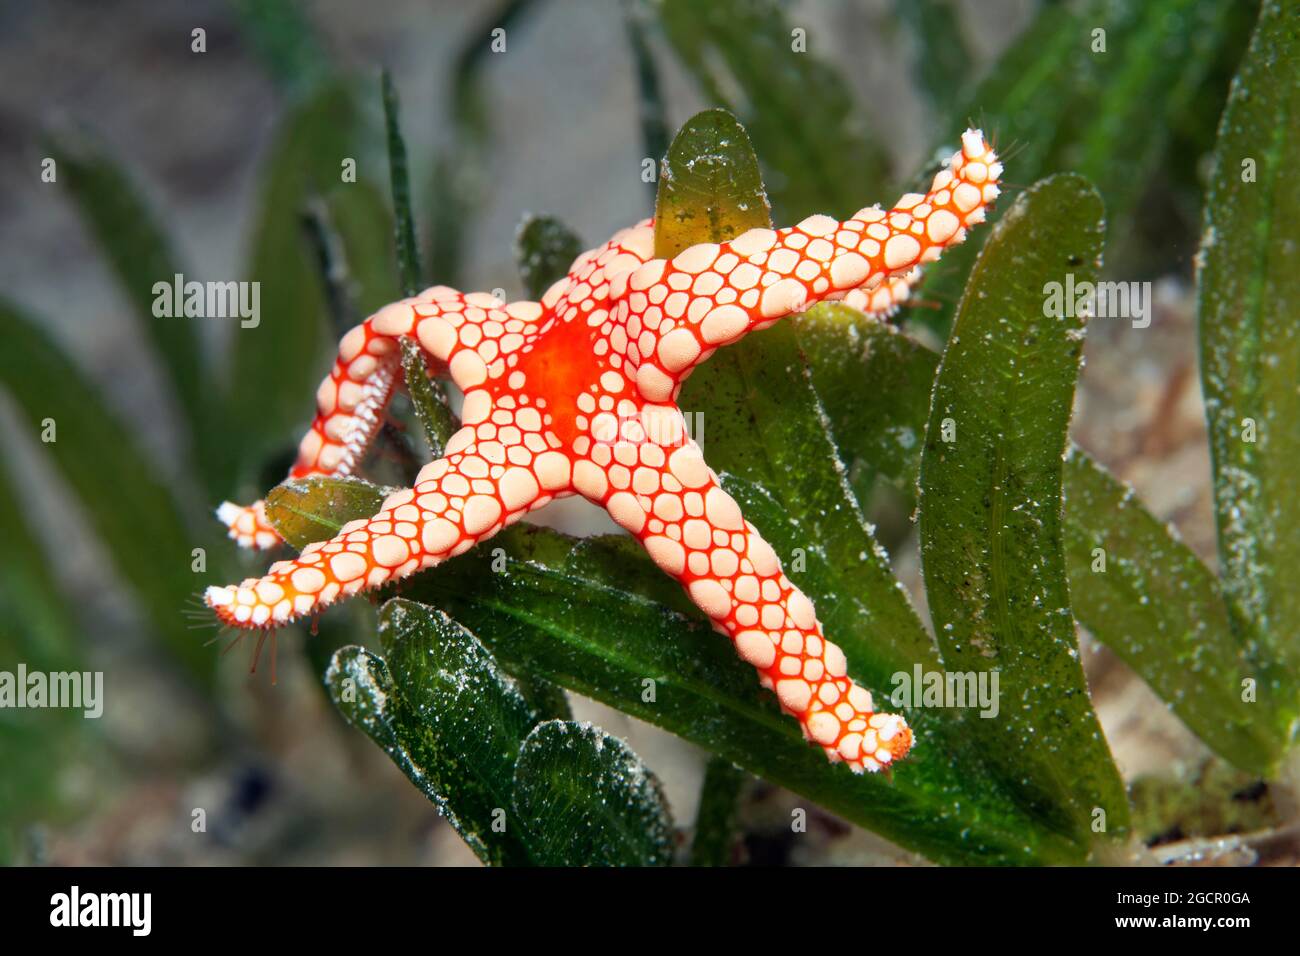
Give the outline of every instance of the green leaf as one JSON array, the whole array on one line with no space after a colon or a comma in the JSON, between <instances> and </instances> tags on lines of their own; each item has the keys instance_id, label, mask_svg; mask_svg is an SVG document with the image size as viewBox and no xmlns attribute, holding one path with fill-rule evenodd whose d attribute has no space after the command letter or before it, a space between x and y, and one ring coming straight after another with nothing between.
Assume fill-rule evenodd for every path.
<instances>
[{"instance_id":1,"label":"green leaf","mask_svg":"<svg viewBox=\"0 0 1300 956\"><path fill-rule=\"evenodd\" d=\"M801 314L796 321L799 342L811 372L813 386L827 414L837 455L849 470L849 480L859 500L865 504L878 477L909 493L914 487L938 356L888 323L870 319L857 310L834 303L822 303Z\"/></svg>"},{"instance_id":2,"label":"green leaf","mask_svg":"<svg viewBox=\"0 0 1300 956\"><path fill-rule=\"evenodd\" d=\"M411 199L406 149L400 126L400 110L397 92L387 69L381 72L381 89L386 131L391 189L395 218L396 247L402 287L406 296L414 296L423 289L422 271L419 259L419 249L411 206Z\"/></svg>"},{"instance_id":3,"label":"green leaf","mask_svg":"<svg viewBox=\"0 0 1300 956\"><path fill-rule=\"evenodd\" d=\"M666 866L672 861L673 825L659 781L624 743L589 724L554 720L538 724L524 741L515 772L514 804L517 817L536 839L538 863L551 866Z\"/></svg>"},{"instance_id":4,"label":"green leaf","mask_svg":"<svg viewBox=\"0 0 1300 956\"><path fill-rule=\"evenodd\" d=\"M429 776L414 761L398 735L394 721L400 718L397 693L386 663L382 658L361 647L353 645L341 648L335 653L325 675L325 682L330 696L338 710L351 725L365 732L424 793L443 810L446 804L441 795L431 787Z\"/></svg>"},{"instance_id":5,"label":"green leaf","mask_svg":"<svg viewBox=\"0 0 1300 956\"><path fill-rule=\"evenodd\" d=\"M400 697L402 718L395 723L399 735L411 753L422 756L421 763L445 799L459 833L485 862L502 864L538 860L527 847L539 837L528 820L512 819L509 813L521 744L539 718L514 684L474 635L439 611L401 598L388 601L381 610L379 631L388 665Z\"/></svg>"},{"instance_id":6,"label":"green leaf","mask_svg":"<svg viewBox=\"0 0 1300 956\"><path fill-rule=\"evenodd\" d=\"M575 543L571 550L559 549L560 553L549 559L542 559L544 563L559 567L581 578L598 581L608 587L633 594L688 617L697 616L697 609L679 583L658 570L638 541L626 534L617 533L582 538Z\"/></svg>"},{"instance_id":7,"label":"green leaf","mask_svg":"<svg viewBox=\"0 0 1300 956\"><path fill-rule=\"evenodd\" d=\"M1114 480L1080 449L1070 448L1063 477L1065 554L1075 618L1130 665L1205 742L1239 765L1258 770L1262 758L1281 749L1286 735L1258 715L1238 734L1241 719L1240 678L1254 672L1245 649L1228 626L1216 577L1141 504L1131 489ZM808 311L799 320L800 338L809 361L815 389L824 403L838 451L861 498L875 477L898 489L915 487L929 403L929 388L940 357L889 325L842 306L822 305ZM1107 573L1093 573L1093 548L1106 548Z\"/></svg>"},{"instance_id":8,"label":"green leaf","mask_svg":"<svg viewBox=\"0 0 1300 956\"><path fill-rule=\"evenodd\" d=\"M655 257L671 258L691 245L705 241L724 242L752 228L765 228L771 225L770 210L754 151L744 127L726 110L714 109L695 114L675 136L662 165L655 212Z\"/></svg>"},{"instance_id":9,"label":"green leaf","mask_svg":"<svg viewBox=\"0 0 1300 956\"><path fill-rule=\"evenodd\" d=\"M783 222L796 221L814 213L833 212L845 215L869 203L887 174L888 161L882 148L862 131L862 117L855 115L852 98L844 79L817 54L819 40L816 34L796 35L783 7L770 0L716 0L707 4L687 0L666 0L656 7L667 38L710 105L731 110L745 123L767 170L771 194Z\"/></svg>"},{"instance_id":10,"label":"green leaf","mask_svg":"<svg viewBox=\"0 0 1300 956\"><path fill-rule=\"evenodd\" d=\"M154 284L165 283L169 291L176 276L185 273L174 253L170 239L129 176L105 151L87 140L55 139L48 145L76 207L120 283L134 315L161 361L188 423L187 439L197 455L205 452L203 436L213 420L221 417L199 341L197 320L183 316L156 316ZM204 476L212 462L208 456L196 460Z\"/></svg>"},{"instance_id":11,"label":"green leaf","mask_svg":"<svg viewBox=\"0 0 1300 956\"><path fill-rule=\"evenodd\" d=\"M34 321L9 304L0 301L0 385L8 391L33 435L39 435L53 422L54 439L42 445L85 510L86 516L107 547L106 552L117 570L134 591L157 634L172 655L204 685L212 678L215 659L187 626L183 611L201 585L191 570L192 548L211 545L210 539L192 534L171 488L160 479L157 467L143 456L132 435L105 407L101 394Z\"/></svg>"},{"instance_id":12,"label":"green leaf","mask_svg":"<svg viewBox=\"0 0 1300 956\"><path fill-rule=\"evenodd\" d=\"M747 777L743 771L724 759L715 757L707 763L691 849L691 866L716 867L728 865L735 840L739 798Z\"/></svg>"},{"instance_id":13,"label":"green leaf","mask_svg":"<svg viewBox=\"0 0 1300 956\"><path fill-rule=\"evenodd\" d=\"M581 239L555 216L529 215L522 221L516 237L516 258L527 296L538 301L555 281L565 276L570 266L582 251Z\"/></svg>"},{"instance_id":14,"label":"green leaf","mask_svg":"<svg viewBox=\"0 0 1300 956\"><path fill-rule=\"evenodd\" d=\"M1295 570L1300 564L1300 482L1295 465L1300 459L1300 341L1295 319L1300 312L1300 276L1293 261L1300 242L1300 187L1290 167L1300 143L1300 13L1294 4L1267 2L1221 121L1197 274L1202 371L1213 465L1220 558L1231 623L1242 640L1258 647L1259 663L1267 678L1260 699L1271 699L1286 719L1296 717L1300 694L1295 675L1300 666L1300 593L1295 586Z\"/></svg>"},{"instance_id":15,"label":"green leaf","mask_svg":"<svg viewBox=\"0 0 1300 956\"><path fill-rule=\"evenodd\" d=\"M301 217L311 197L355 188L357 184L341 182L342 162L359 156L356 137L361 123L354 96L340 84L329 84L292 110L280 128L260 185L260 198L248 273L250 279L260 283L260 318L256 328L234 324L231 377L228 386L231 425L236 428L237 442L225 431L226 453L235 452L250 475L265 454L286 441L311 415L311 396L327 363L326 307L318 276L318 265L302 232Z\"/></svg>"},{"instance_id":16,"label":"green leaf","mask_svg":"<svg viewBox=\"0 0 1300 956\"><path fill-rule=\"evenodd\" d=\"M1273 701L1242 702L1243 680L1258 677L1243 646L1232 633L1219 583L1189 549L1139 504L1132 491L1074 449L1066 456L1064 488L1066 516L1064 535L1072 601L1076 617L1138 673L1198 736L1230 762L1258 773L1267 773L1280 755L1285 738L1275 720Z\"/></svg>"},{"instance_id":17,"label":"green leaf","mask_svg":"<svg viewBox=\"0 0 1300 956\"><path fill-rule=\"evenodd\" d=\"M443 457L447 443L460 426L456 416L451 412L446 391L441 383L430 376L424 353L417 343L405 336L401 341L403 374L415 414L422 427L432 460Z\"/></svg>"},{"instance_id":18,"label":"green leaf","mask_svg":"<svg viewBox=\"0 0 1300 956\"><path fill-rule=\"evenodd\" d=\"M1080 177L1065 174L1039 183L1023 194L997 225L971 275L936 379L920 472L920 534L927 598L947 669L999 674L1002 705L998 718L972 722L988 756L1026 809L1049 825L1082 841L1089 839L1095 807L1105 810L1107 833L1122 834L1129 818L1125 793L1090 702L1079 660L1062 544L1062 463L1086 320L1071 308L1049 315L1048 283L1096 281L1104 239L1103 206L1094 189Z\"/></svg>"},{"instance_id":19,"label":"green leaf","mask_svg":"<svg viewBox=\"0 0 1300 956\"><path fill-rule=\"evenodd\" d=\"M378 512L384 499L395 489L380 487L362 479L350 476L318 476L287 480L271 490L266 496L266 512L269 521L289 545L299 550L312 543L333 538L348 521L369 517Z\"/></svg>"},{"instance_id":20,"label":"green leaf","mask_svg":"<svg viewBox=\"0 0 1300 956\"><path fill-rule=\"evenodd\" d=\"M403 696L384 659L354 645L336 651L325 676L326 687L338 710L350 724L366 733L447 819L481 860L490 864L527 864L529 853L509 827L501 834L492 831L491 807L485 817L482 805L483 786L475 776L477 765L462 766L440 751L435 733L437 721L423 723ZM500 765L500 757L491 762Z\"/></svg>"},{"instance_id":21,"label":"green leaf","mask_svg":"<svg viewBox=\"0 0 1300 956\"><path fill-rule=\"evenodd\" d=\"M665 862L671 850L671 831L657 783L624 745L591 728L554 721L537 726L539 714L475 636L435 608L396 598L386 603L380 613L380 636L386 660L354 646L337 651L326 675L326 686L344 718L370 736L439 809L484 863L499 865L570 865Z\"/></svg>"}]
</instances>

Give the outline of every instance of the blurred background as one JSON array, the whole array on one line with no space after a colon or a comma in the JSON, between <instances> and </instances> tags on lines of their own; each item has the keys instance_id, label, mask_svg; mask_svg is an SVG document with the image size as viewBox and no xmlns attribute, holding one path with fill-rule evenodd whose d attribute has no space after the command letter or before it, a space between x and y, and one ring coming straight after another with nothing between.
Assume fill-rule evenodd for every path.
<instances>
[{"instance_id":1,"label":"blurred background","mask_svg":"<svg viewBox=\"0 0 1300 956\"><path fill-rule=\"evenodd\" d=\"M251 573L259 559L234 554L206 516L221 497L253 499L279 478L297 431L308 418L314 384L297 388L278 434L208 463L221 480L196 479L183 403L143 333L139 305L78 199L75 157L110 156L165 234L188 279L263 277L269 205L286 204L293 257L312 262L293 196L272 173L283 127L323 73L348 76L359 105L359 177L388 191L377 71L387 66L397 86L428 270L435 281L523 296L513 244L526 213L555 214L592 246L653 209L642 166L697 109L727 104L751 127L780 223L894 200L970 122L983 125L1004 150L1012 190L1054 170L1080 167L1116 191L1108 271L1155 283L1154 325L1142 335L1123 322L1093 324L1076 412L1075 440L1127 482L1212 565L1215 547L1190 281L1204 163L1231 74L1252 25L1254 3L1162 2L1182 19L1150 23L1138 3L1075 4L1069 15L1115 25L1111 70L1156 57L1136 94L1131 153L1095 156L1071 137L1094 122L1099 74L1067 67L987 112L981 96L999 86L995 67L1062 5L1027 0L677 3L528 0L487 2L304 0L298 3L0 0L0 296L38 321L125 429L155 480L176 493L184 520L207 536L209 582ZM43 657L105 672L105 716L92 722L52 712L0 713L0 861L37 863L477 864L472 854L371 742L342 723L318 685L330 640L369 638L373 607L339 609L319 640L293 628L280 635L279 684L249 675L242 651L219 659L211 628L176 593L200 590L199 578L146 600L148 553L123 574L104 522L23 422L14 402L0 390L0 427L5 497L0 588L0 670ZM1138 679L1084 634L1085 664L1108 739L1127 781L1194 781L1190 792L1241 791L1230 819L1200 820L1190 808L1176 831L1143 834L1153 843L1258 826L1272 811L1268 792L1222 771ZM787 831L792 795L756 782L745 791L738 863L915 863L906 853L822 813L798 841ZM704 759L692 746L592 702L575 700L575 713L626 739L663 780L678 824L692 821ZM267 366L235 356L230 323L204 322L198 332L214 368L232 364L227 445L257 408ZM905 502L883 500L876 510L899 575L921 600L916 542ZM898 321L938 346L956 293L939 278ZM320 337L302 363L312 384L328 369L329 320L320 290L265 288L261 305L303 301L319 313ZM807 73L765 76L761 43L784 42L794 28L806 31ZM574 532L613 527L576 503L547 517ZM1035 102L1066 99L1047 140L1033 138ZM72 157L53 184L40 175L54 143ZM393 269L391 232L377 231L372 255ZM839 158L826 169L811 169L818 142ZM160 640L158 620L170 607L181 624ZM1123 46L1128 35L1161 41L1143 52ZM359 295L362 305L381 304L380 281ZM505 29L505 51L490 52L493 27ZM205 52L193 51L193 30L204 30ZM194 833L195 809L203 809L207 831ZM124 472L82 474L92 485Z\"/></svg>"}]
</instances>

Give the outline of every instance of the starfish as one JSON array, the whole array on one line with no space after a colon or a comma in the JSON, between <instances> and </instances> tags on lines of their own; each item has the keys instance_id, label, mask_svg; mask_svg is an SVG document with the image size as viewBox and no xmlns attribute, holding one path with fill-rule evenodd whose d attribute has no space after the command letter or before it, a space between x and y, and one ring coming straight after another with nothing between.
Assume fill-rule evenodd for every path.
<instances>
[{"instance_id":1,"label":"starfish","mask_svg":"<svg viewBox=\"0 0 1300 956\"><path fill-rule=\"evenodd\" d=\"M464 393L463 426L446 444L445 456L423 467L413 487L392 494L373 517L348 523L333 539L309 545L297 558L278 562L262 578L206 590L205 601L227 625L271 629L357 593L406 576L458 555L556 498L577 494L605 509L692 598L815 744L856 771L875 771L907 755L913 736L902 717L875 711L871 693L848 678L845 654L824 636L811 601L786 578L777 556L722 486L688 432L676 399L683 380L717 349L822 300L840 299L877 311L896 307L923 265L963 239L998 193L1001 164L979 131L969 130L927 195L907 194L888 213L873 205L843 222L817 214L786 230L752 229L727 242L693 245L670 260L653 258L653 222L647 219L579 257L539 301L512 302L438 286L382 309L342 338L336 363L316 394L318 414L301 444L291 476L350 473L359 465L397 381L401 338L417 341L435 369L443 365ZM260 502L245 508L223 503L218 513L240 545L265 548L280 541Z\"/></svg>"}]
</instances>

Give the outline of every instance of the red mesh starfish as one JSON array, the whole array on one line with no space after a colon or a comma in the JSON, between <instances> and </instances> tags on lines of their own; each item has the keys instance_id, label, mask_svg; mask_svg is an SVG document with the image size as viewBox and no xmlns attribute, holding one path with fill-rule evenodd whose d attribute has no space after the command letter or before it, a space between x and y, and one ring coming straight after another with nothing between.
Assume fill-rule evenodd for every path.
<instances>
[{"instance_id":1,"label":"red mesh starfish","mask_svg":"<svg viewBox=\"0 0 1300 956\"><path fill-rule=\"evenodd\" d=\"M385 308L343 337L334 370L317 391L318 416L302 442L292 476L351 473L376 431L400 368L399 338L414 338L464 392L463 426L446 445L446 456L423 467L414 487L392 494L379 511L238 586L208 588L206 601L226 623L245 628L275 627L349 596L439 563L470 548L555 498L580 493L638 538L657 565L680 581L696 604L713 622L831 760L874 771L906 755L913 736L901 717L875 711L871 694L848 678L843 651L824 637L812 604L785 576L775 553L743 516L687 433L675 400L684 379L716 349L820 300L839 299L880 311L907 297L908 279L985 217L985 206L996 197L1001 165L979 131L970 131L927 195L908 194L888 213L871 206L844 222L816 215L789 229L753 229L724 244L696 244L669 261L653 258L653 223L645 221L579 257L538 302L505 302L440 286ZM279 540L259 503L243 509L224 503L218 512L240 544L266 548Z\"/></svg>"}]
</instances>

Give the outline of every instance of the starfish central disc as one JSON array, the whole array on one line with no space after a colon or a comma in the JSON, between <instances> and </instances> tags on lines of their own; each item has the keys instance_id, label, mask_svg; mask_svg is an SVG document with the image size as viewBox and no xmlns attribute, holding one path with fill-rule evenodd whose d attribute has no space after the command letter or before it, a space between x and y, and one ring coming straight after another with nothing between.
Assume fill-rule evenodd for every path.
<instances>
[{"instance_id":1,"label":"starfish central disc","mask_svg":"<svg viewBox=\"0 0 1300 956\"><path fill-rule=\"evenodd\" d=\"M549 426L565 447L571 449L582 431L577 421L583 417L579 404L579 396L597 394L603 385L615 384L615 378L603 379L606 374L617 377L615 392L633 393L632 383L612 368L607 359L597 355L595 349L601 331L582 321L565 322L553 320L548 329L540 334L533 348L521 357L516 369L518 374L490 382L489 391L495 404L512 393L511 378L538 396L550 417Z\"/></svg>"}]
</instances>

